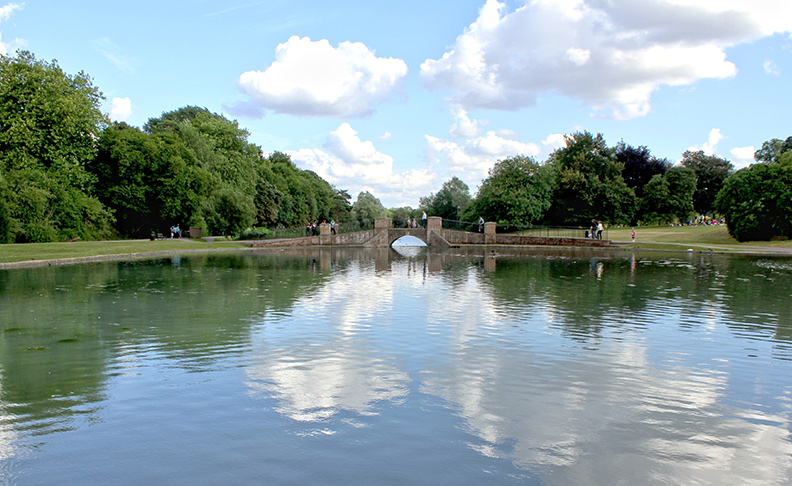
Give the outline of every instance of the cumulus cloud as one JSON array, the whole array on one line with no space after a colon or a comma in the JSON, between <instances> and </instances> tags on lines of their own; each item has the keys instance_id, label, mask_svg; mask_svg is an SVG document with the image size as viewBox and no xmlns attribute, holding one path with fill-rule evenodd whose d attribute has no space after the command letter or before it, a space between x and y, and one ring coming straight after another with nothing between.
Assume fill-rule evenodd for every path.
<instances>
[{"instance_id":1,"label":"cumulus cloud","mask_svg":"<svg viewBox=\"0 0 792 486\"><path fill-rule=\"evenodd\" d=\"M557 93L579 99L592 108L594 113L625 120L649 113L651 94L663 85L673 86L688 85L702 79L720 79L737 75L737 67L726 58L726 48L775 34L792 32L792 3L787 0L723 0L716 2L708 0L524 0L522 5L513 10L497 0L487 0L476 21L466 28L451 48L438 59L427 59L421 66L421 75L428 88L447 88L454 94L452 100L467 109L480 108L512 110L534 105L538 96L547 93Z\"/></svg>"},{"instance_id":2,"label":"cumulus cloud","mask_svg":"<svg viewBox=\"0 0 792 486\"><path fill-rule=\"evenodd\" d=\"M452 111L455 119L455 121L450 130L450 136L456 138L460 137L465 138L477 137L480 134L479 121L470 118L465 110L458 106L455 106Z\"/></svg>"},{"instance_id":3,"label":"cumulus cloud","mask_svg":"<svg viewBox=\"0 0 792 486\"><path fill-rule=\"evenodd\" d=\"M112 121L119 121L117 122L125 121L132 115L132 106L130 98L126 97L123 98L115 97L112 100L109 113L109 116Z\"/></svg>"},{"instance_id":4,"label":"cumulus cloud","mask_svg":"<svg viewBox=\"0 0 792 486\"><path fill-rule=\"evenodd\" d=\"M16 10L21 10L24 4L10 3L0 7L0 22L3 22L9 19ZM20 39L15 39L10 42L4 42L0 36L0 55L7 55L9 51L13 51L14 49L24 45L24 41Z\"/></svg>"},{"instance_id":5,"label":"cumulus cloud","mask_svg":"<svg viewBox=\"0 0 792 486\"><path fill-rule=\"evenodd\" d=\"M705 142L699 146L692 146L687 150L693 151L697 151L701 150L707 155L715 155L717 150L717 146L724 137L720 129L714 128L710 130L707 142Z\"/></svg>"},{"instance_id":6,"label":"cumulus cloud","mask_svg":"<svg viewBox=\"0 0 792 486\"><path fill-rule=\"evenodd\" d=\"M747 147L736 147L730 150L731 161L737 170L747 167L755 162L754 155L756 149L752 145Z\"/></svg>"},{"instance_id":7,"label":"cumulus cloud","mask_svg":"<svg viewBox=\"0 0 792 486\"><path fill-rule=\"evenodd\" d=\"M245 105L252 105L258 109L296 115L349 117L369 115L373 110L375 104L391 96L407 73L406 63L400 59L376 57L374 51L361 42L342 42L335 48L326 40L313 41L307 37L292 36L289 40L277 46L275 56L276 60L264 70L249 71L242 74L238 80L239 89L250 97L250 101L235 105L235 110L245 110ZM247 107L247 113L256 112Z\"/></svg>"},{"instance_id":8,"label":"cumulus cloud","mask_svg":"<svg viewBox=\"0 0 792 486\"><path fill-rule=\"evenodd\" d=\"M537 157L541 150L537 144L525 143L503 137L492 131L488 131L482 136L471 138L460 144L428 135L425 136L428 144L427 153L431 162L444 166L450 174L455 175L466 181L474 181L476 185L487 176L489 170L496 161L513 156L521 155Z\"/></svg>"},{"instance_id":9,"label":"cumulus cloud","mask_svg":"<svg viewBox=\"0 0 792 486\"><path fill-rule=\"evenodd\" d=\"M357 131L353 129L349 123L342 123L338 128L330 133L321 148L308 148L286 152L299 167L313 171L339 189L347 189L353 198L362 191L368 191L377 196L387 208L415 204L419 197L429 194L436 183L436 176L428 169L416 169L394 174L392 157L377 150L374 144L370 141L361 140Z\"/></svg>"}]
</instances>

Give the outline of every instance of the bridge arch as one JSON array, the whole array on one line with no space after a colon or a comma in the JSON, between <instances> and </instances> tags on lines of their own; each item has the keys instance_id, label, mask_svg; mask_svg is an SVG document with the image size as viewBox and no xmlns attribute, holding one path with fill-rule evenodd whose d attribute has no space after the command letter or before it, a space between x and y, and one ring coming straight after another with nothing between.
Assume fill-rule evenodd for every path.
<instances>
[{"instance_id":1,"label":"bridge arch","mask_svg":"<svg viewBox=\"0 0 792 486\"><path fill-rule=\"evenodd\" d=\"M422 228L388 228L388 237L387 246L392 247L395 241L408 236L418 239L424 246L428 246L427 237L427 231Z\"/></svg>"}]
</instances>

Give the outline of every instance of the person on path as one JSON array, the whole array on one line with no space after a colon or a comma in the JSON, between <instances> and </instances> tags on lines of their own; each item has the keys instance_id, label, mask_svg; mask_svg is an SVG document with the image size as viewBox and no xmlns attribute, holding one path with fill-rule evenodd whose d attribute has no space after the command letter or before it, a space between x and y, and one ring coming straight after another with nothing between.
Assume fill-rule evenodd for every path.
<instances>
[{"instance_id":1,"label":"person on path","mask_svg":"<svg viewBox=\"0 0 792 486\"><path fill-rule=\"evenodd\" d=\"M334 219L331 219L330 226L331 234L334 235L336 234L335 222Z\"/></svg>"},{"instance_id":2,"label":"person on path","mask_svg":"<svg viewBox=\"0 0 792 486\"><path fill-rule=\"evenodd\" d=\"M636 233L633 227L631 232L632 242L635 242L636 237Z\"/></svg>"},{"instance_id":3,"label":"person on path","mask_svg":"<svg viewBox=\"0 0 792 486\"><path fill-rule=\"evenodd\" d=\"M481 233L483 233L484 229L484 222L485 224L483 217L480 216L478 224L478 231Z\"/></svg>"},{"instance_id":4,"label":"person on path","mask_svg":"<svg viewBox=\"0 0 792 486\"><path fill-rule=\"evenodd\" d=\"M596 235L597 239L602 239L602 234L604 230L604 227L601 221L599 221L597 227L597 231Z\"/></svg>"},{"instance_id":5,"label":"person on path","mask_svg":"<svg viewBox=\"0 0 792 486\"><path fill-rule=\"evenodd\" d=\"M422 214L422 225L425 230L427 226L427 215L425 211L423 211Z\"/></svg>"}]
</instances>

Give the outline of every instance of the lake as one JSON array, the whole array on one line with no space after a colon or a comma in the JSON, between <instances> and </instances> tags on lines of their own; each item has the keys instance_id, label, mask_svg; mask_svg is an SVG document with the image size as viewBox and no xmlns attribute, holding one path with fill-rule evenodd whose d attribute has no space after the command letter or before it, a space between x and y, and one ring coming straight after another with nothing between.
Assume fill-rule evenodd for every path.
<instances>
[{"instance_id":1,"label":"lake","mask_svg":"<svg viewBox=\"0 0 792 486\"><path fill-rule=\"evenodd\" d=\"M209 254L0 271L0 485L95 484L533 484L552 485L651 484L786 485L792 481L792 259L712 254L550 249L534 250L501 247L434 251L427 248L278 250Z\"/></svg>"}]
</instances>

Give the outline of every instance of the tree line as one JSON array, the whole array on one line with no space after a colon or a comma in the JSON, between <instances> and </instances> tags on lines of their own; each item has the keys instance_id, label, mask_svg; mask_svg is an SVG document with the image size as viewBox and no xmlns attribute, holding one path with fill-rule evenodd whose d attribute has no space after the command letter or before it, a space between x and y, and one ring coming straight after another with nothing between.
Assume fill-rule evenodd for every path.
<instances>
[{"instance_id":1,"label":"tree line","mask_svg":"<svg viewBox=\"0 0 792 486\"><path fill-rule=\"evenodd\" d=\"M346 190L335 188L312 171L300 170L284 152L263 155L260 148L248 141L249 132L223 116L195 106L186 106L151 119L141 128L110 122L100 109L103 96L86 73L66 74L56 63L38 60L27 50L12 56L0 56L0 242L39 242L120 237L146 237L176 224L200 227L212 234L236 235L248 228L291 228L322 220L359 225L385 215L402 221L426 213L462 222L483 219L509 225L587 225L593 218L611 225L660 224L689 221L694 215L723 216L732 235L740 241L792 236L792 138L767 140L756 154L756 164L736 172L730 161L698 151L685 151L680 165L654 157L646 147L634 147L622 142L610 148L601 135L581 132L566 136L566 143L541 163L532 157L516 156L497 161L473 197L465 183L455 176L437 192L421 198L419 208L386 208L370 192L361 192L354 203Z\"/></svg>"},{"instance_id":2,"label":"tree line","mask_svg":"<svg viewBox=\"0 0 792 486\"><path fill-rule=\"evenodd\" d=\"M735 172L731 161L699 151L685 151L679 164L653 157L646 147L634 147L622 142L609 148L601 135L579 132L565 137L565 146L555 150L543 164L531 157L517 156L497 161L473 198L467 186L455 177L444 184L439 192L421 200L421 204L433 214L447 218L474 221L480 217L506 225L558 225L587 226L591 220L603 221L610 225L647 225L687 223L702 217L706 219L723 218L731 235L740 241L792 238L792 138L767 140L755 154L755 164Z\"/></svg>"}]
</instances>

